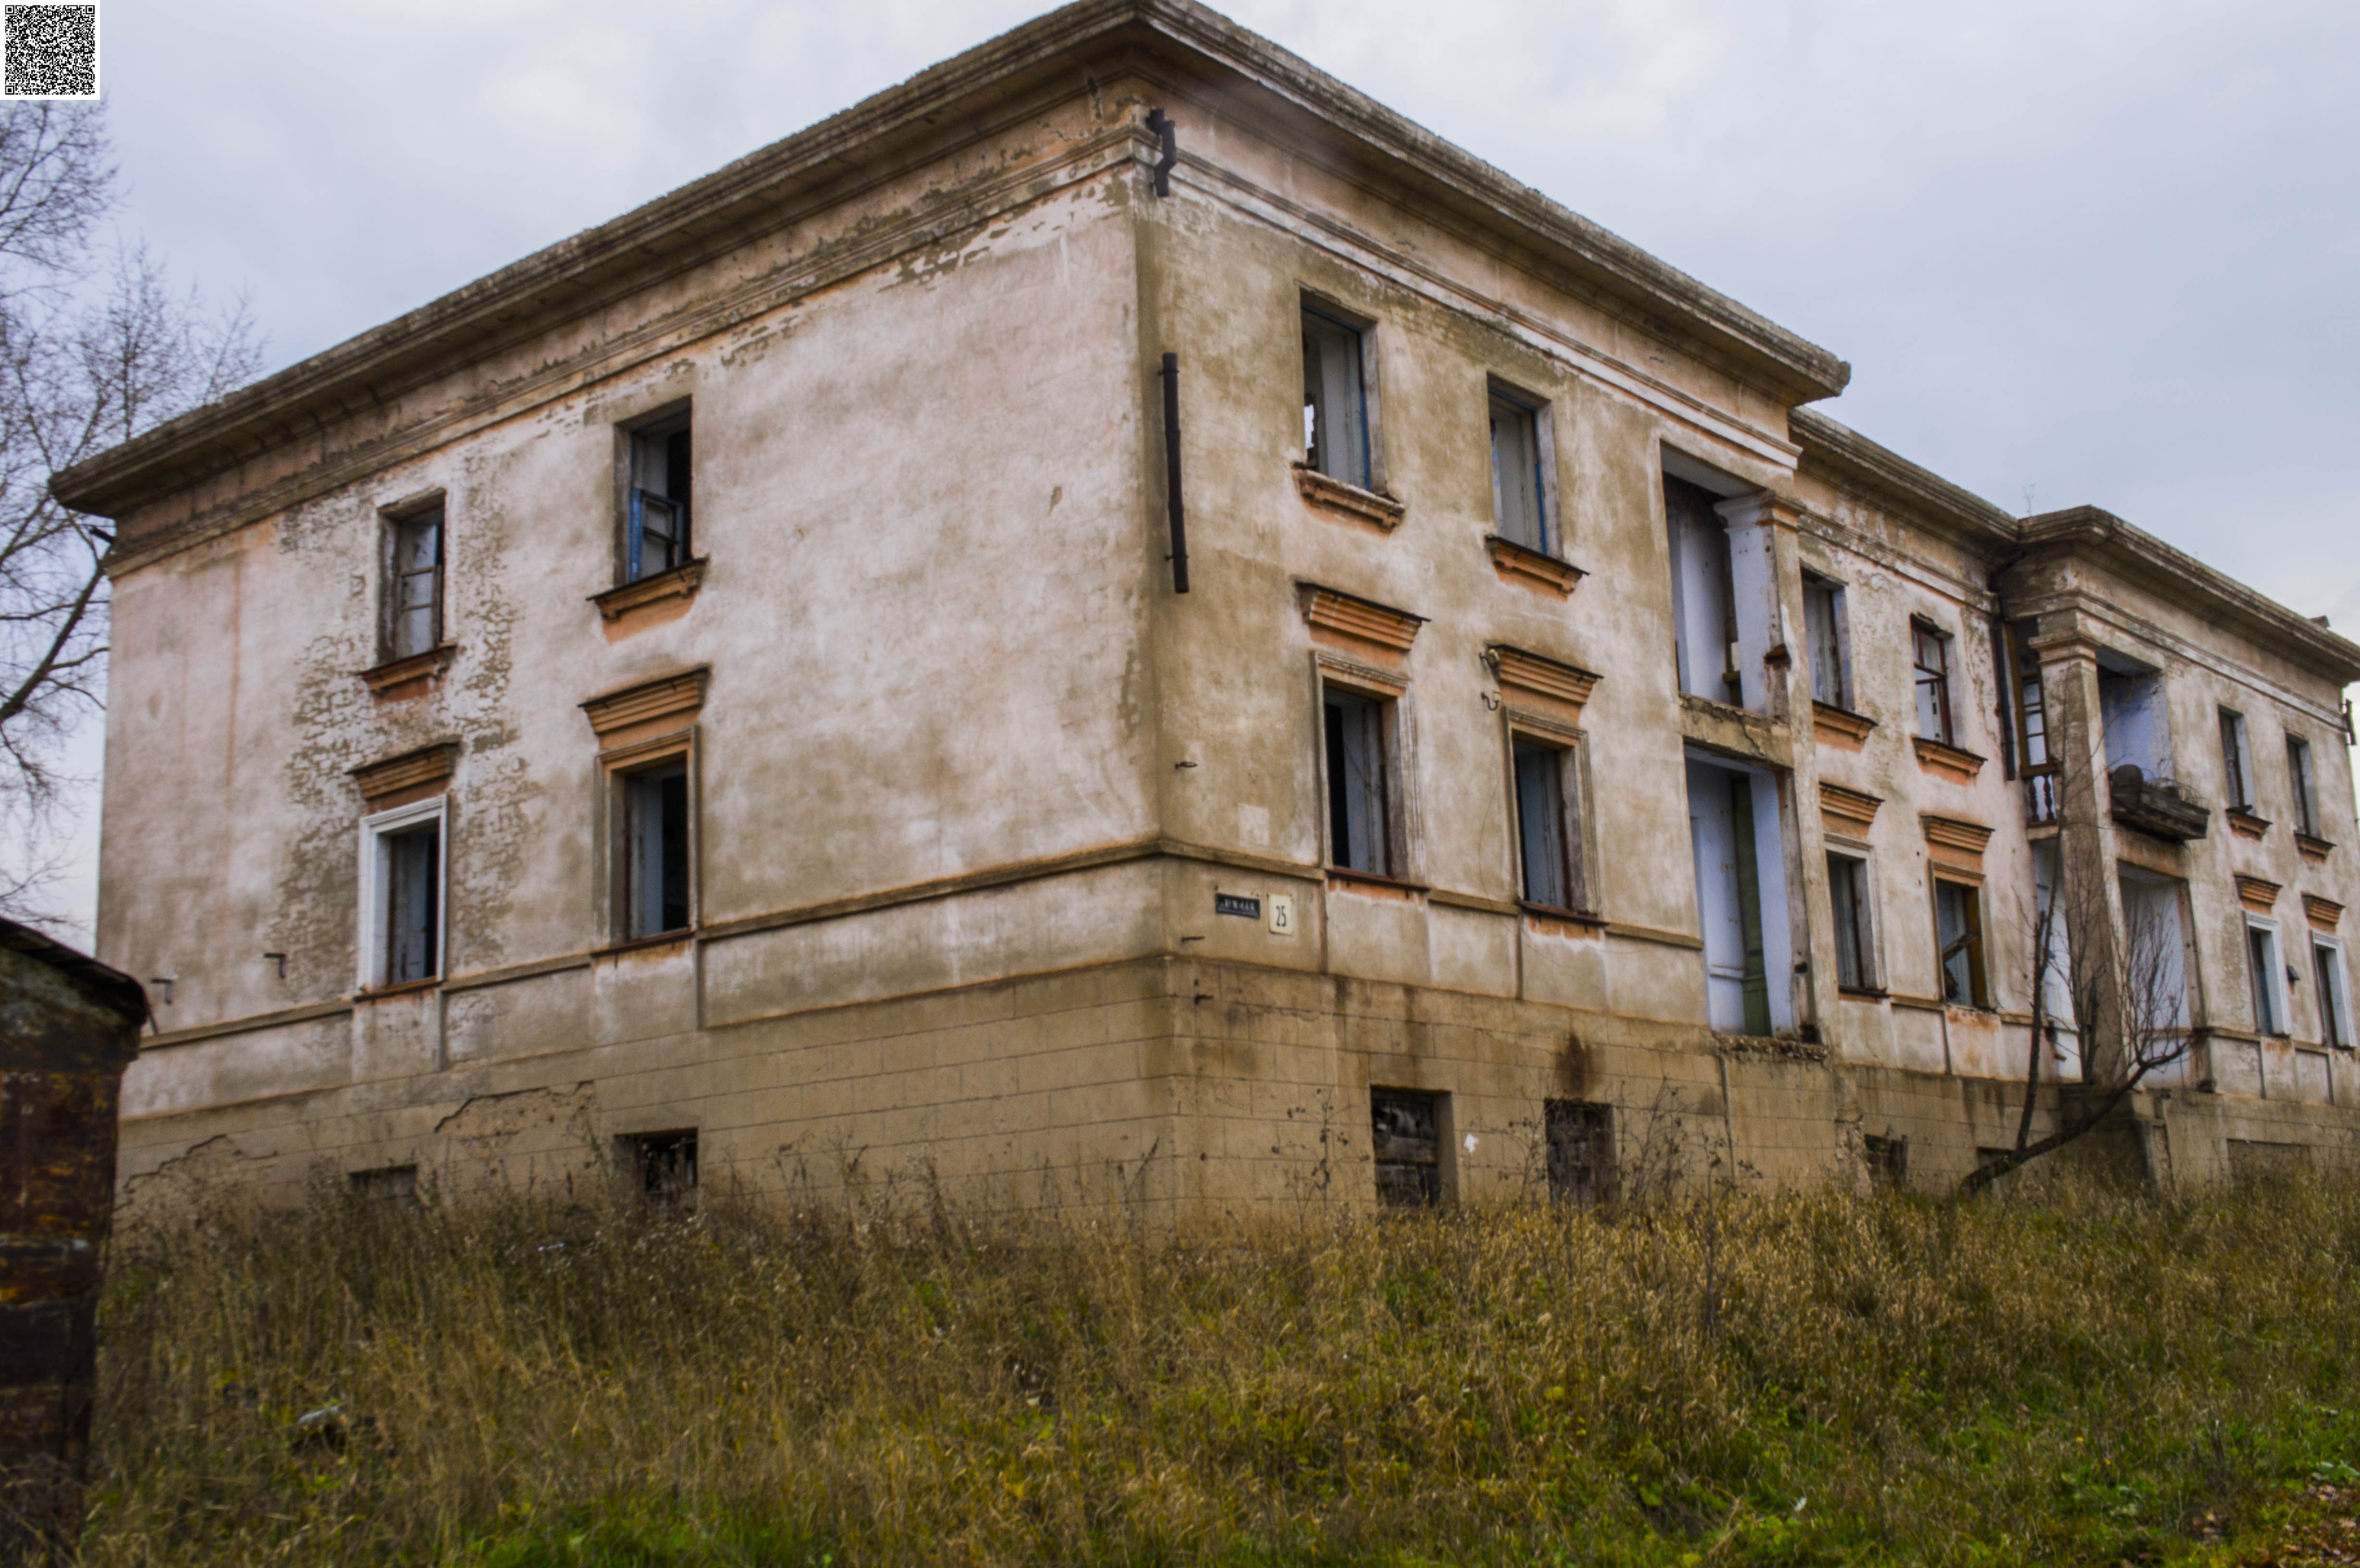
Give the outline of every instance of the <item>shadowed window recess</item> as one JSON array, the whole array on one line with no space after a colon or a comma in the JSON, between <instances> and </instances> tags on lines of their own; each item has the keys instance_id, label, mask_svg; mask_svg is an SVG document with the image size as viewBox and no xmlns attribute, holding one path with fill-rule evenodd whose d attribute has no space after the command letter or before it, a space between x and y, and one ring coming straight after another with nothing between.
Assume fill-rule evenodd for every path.
<instances>
[{"instance_id":1,"label":"shadowed window recess","mask_svg":"<svg viewBox=\"0 0 2360 1568\"><path fill-rule=\"evenodd\" d=\"M1614 1202L1619 1191L1619 1171L1612 1105L1552 1098L1545 1102L1544 1123L1548 1194L1553 1201L1586 1206Z\"/></svg>"},{"instance_id":2,"label":"shadowed window recess","mask_svg":"<svg viewBox=\"0 0 2360 1568\"><path fill-rule=\"evenodd\" d=\"M1989 1006L1985 966L1980 887L1936 877L1934 888L1938 960L1941 974L1942 999L1949 1004L1982 1008Z\"/></svg>"},{"instance_id":3,"label":"shadowed window recess","mask_svg":"<svg viewBox=\"0 0 2360 1568\"><path fill-rule=\"evenodd\" d=\"M1513 743L1520 876L1524 898L1531 904L1585 911L1591 907L1588 894L1580 799L1580 768L1573 749L1518 735Z\"/></svg>"},{"instance_id":4,"label":"shadowed window recess","mask_svg":"<svg viewBox=\"0 0 2360 1568\"><path fill-rule=\"evenodd\" d=\"M2289 792L2293 810L2293 825L2296 833L2315 839L2321 837L2315 776L2311 745L2302 738L2289 735L2286 738Z\"/></svg>"},{"instance_id":5,"label":"shadowed window recess","mask_svg":"<svg viewBox=\"0 0 2360 1568\"><path fill-rule=\"evenodd\" d=\"M2289 1033L2287 1000L2276 925L2248 918L2245 931L2252 1026L2256 1032L2267 1036L2283 1036Z\"/></svg>"},{"instance_id":6,"label":"shadowed window recess","mask_svg":"<svg viewBox=\"0 0 2360 1568\"><path fill-rule=\"evenodd\" d=\"M1812 699L1829 706L1848 711L1852 709L1849 667L1847 613L1843 585L1815 574L1804 574L1804 602Z\"/></svg>"},{"instance_id":7,"label":"shadowed window recess","mask_svg":"<svg viewBox=\"0 0 2360 1568\"><path fill-rule=\"evenodd\" d=\"M1373 488L1363 330L1306 303L1301 311L1305 380L1303 430L1306 466L1328 477L1364 489Z\"/></svg>"},{"instance_id":8,"label":"shadowed window recess","mask_svg":"<svg viewBox=\"0 0 2360 1568\"><path fill-rule=\"evenodd\" d=\"M1390 732L1394 703L1332 687L1324 692L1323 711L1328 802L1329 865L1380 876L1393 876L1390 825L1391 789Z\"/></svg>"},{"instance_id":9,"label":"shadowed window recess","mask_svg":"<svg viewBox=\"0 0 2360 1568\"><path fill-rule=\"evenodd\" d=\"M1874 990L1881 988L1874 945L1874 918L1868 863L1861 857L1830 852L1827 857L1840 987L1857 990Z\"/></svg>"},{"instance_id":10,"label":"shadowed window recess","mask_svg":"<svg viewBox=\"0 0 2360 1568\"><path fill-rule=\"evenodd\" d=\"M2224 806L2251 813L2256 800L2246 721L2243 714L2223 708L2219 713L2224 789Z\"/></svg>"},{"instance_id":11,"label":"shadowed window recess","mask_svg":"<svg viewBox=\"0 0 2360 1568\"><path fill-rule=\"evenodd\" d=\"M1542 406L1494 387L1488 397L1495 527L1501 538L1530 550L1551 555L1559 553L1552 525L1545 461Z\"/></svg>"},{"instance_id":12,"label":"shadowed window recess","mask_svg":"<svg viewBox=\"0 0 2360 1568\"><path fill-rule=\"evenodd\" d=\"M623 775L619 781L623 818L621 895L624 908L624 937L634 939L685 930L691 925L690 782L686 757L677 756L640 770Z\"/></svg>"},{"instance_id":13,"label":"shadowed window recess","mask_svg":"<svg viewBox=\"0 0 2360 1568\"><path fill-rule=\"evenodd\" d=\"M428 653L441 645L443 633L443 567L444 510L441 505L388 519L385 530L385 624L381 655L388 662Z\"/></svg>"},{"instance_id":14,"label":"shadowed window recess","mask_svg":"<svg viewBox=\"0 0 2360 1568\"><path fill-rule=\"evenodd\" d=\"M1947 746L1957 746L1951 684L1951 638L1947 633L1925 621L1912 620L1911 626L1918 735Z\"/></svg>"},{"instance_id":15,"label":"shadowed window recess","mask_svg":"<svg viewBox=\"0 0 2360 1568\"><path fill-rule=\"evenodd\" d=\"M634 430L629 436L629 484L626 546L626 583L677 568L691 560L691 428L688 415L684 413Z\"/></svg>"},{"instance_id":16,"label":"shadowed window recess","mask_svg":"<svg viewBox=\"0 0 2360 1568\"><path fill-rule=\"evenodd\" d=\"M1406 1208L1429 1207L1442 1203L1443 1188L1444 1132L1440 1094L1377 1089L1371 1091L1372 1137L1377 1200L1382 1206Z\"/></svg>"}]
</instances>

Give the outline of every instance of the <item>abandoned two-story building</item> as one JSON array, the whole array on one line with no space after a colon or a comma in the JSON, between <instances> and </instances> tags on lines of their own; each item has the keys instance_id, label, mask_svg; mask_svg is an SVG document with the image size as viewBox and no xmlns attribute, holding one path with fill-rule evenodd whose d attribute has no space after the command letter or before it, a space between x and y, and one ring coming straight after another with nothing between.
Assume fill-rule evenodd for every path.
<instances>
[{"instance_id":1,"label":"abandoned two-story building","mask_svg":"<svg viewBox=\"0 0 2360 1568\"><path fill-rule=\"evenodd\" d=\"M1613 1192L1650 1165L1939 1186L2011 1142L2028 1073L2053 1107L2127 1060L2067 975L2167 932L2163 1014L2178 1046L2123 1113L2157 1179L2180 1184L2347 1158L2360 1116L2345 912L2360 897L2342 688L2360 676L2360 648L2098 510L2016 518L1815 413L1848 366L1187 0L1080 0L708 177L61 474L60 498L118 521L99 953L151 985L158 1023L126 1081L121 1174L136 1192L207 1172L257 1189L628 1177L766 1186L919 1166L975 1192L1121 1192L1173 1206L1318 1195L1344 1203ZM2034 936L2043 906L2075 925L2044 966Z\"/></svg>"}]
</instances>

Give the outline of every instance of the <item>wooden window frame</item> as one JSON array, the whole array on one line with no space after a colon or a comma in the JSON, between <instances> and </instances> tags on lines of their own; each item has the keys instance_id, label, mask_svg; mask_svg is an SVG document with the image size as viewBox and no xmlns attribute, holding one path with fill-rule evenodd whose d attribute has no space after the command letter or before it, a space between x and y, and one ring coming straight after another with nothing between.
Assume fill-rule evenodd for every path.
<instances>
[{"instance_id":1,"label":"wooden window frame","mask_svg":"<svg viewBox=\"0 0 2360 1568\"><path fill-rule=\"evenodd\" d=\"M1956 638L1936 623L1924 616L1910 617L1913 674L1913 709L1918 737L1955 749L1960 744L1952 687L1952 650ZM1920 694L1930 684L1934 689L1937 734L1929 735L1925 732L1926 711ZM1924 648L1930 640L1939 664L1931 667L1924 662Z\"/></svg>"},{"instance_id":2,"label":"wooden window frame","mask_svg":"<svg viewBox=\"0 0 2360 1568\"><path fill-rule=\"evenodd\" d=\"M1946 1004L1990 1011L1992 1007L1980 882L1939 875L1931 877L1937 991ZM1957 942L1946 945L1942 938L1941 896L1943 887L1956 888L1962 898L1964 931L1961 934L1968 962L1969 996L1963 1000L1949 996L1949 957Z\"/></svg>"},{"instance_id":3,"label":"wooden window frame","mask_svg":"<svg viewBox=\"0 0 2360 1568\"><path fill-rule=\"evenodd\" d=\"M1302 467L1337 484L1371 495L1385 495L1378 365L1379 362L1377 324L1374 319L1352 310L1330 298L1305 289L1298 296L1298 338L1307 338L1309 323L1316 320L1329 327L1352 333L1356 343L1360 444L1357 476L1348 462L1343 472L1331 471L1327 463L1329 452L1315 440L1302 446ZM1314 402L1306 377L1301 407L1307 411ZM1303 430L1297 434L1319 435L1316 430Z\"/></svg>"},{"instance_id":4,"label":"wooden window frame","mask_svg":"<svg viewBox=\"0 0 2360 1568\"><path fill-rule=\"evenodd\" d=\"M1858 712L1852 670L1848 616L1848 587L1843 582L1807 569L1803 574L1806 639L1813 701L1849 713ZM1825 601L1829 637L1834 656L1834 667L1826 672L1830 694L1822 696L1819 689L1822 673L1817 620L1812 608L1815 597Z\"/></svg>"},{"instance_id":5,"label":"wooden window frame","mask_svg":"<svg viewBox=\"0 0 2360 1568\"><path fill-rule=\"evenodd\" d=\"M411 500L380 512L379 562L378 664L389 664L431 654L446 644L449 539L449 519L445 495L439 491L430 496ZM432 516L436 524L435 559L429 572L432 579L432 625L425 647L399 651L398 634L404 575L399 567L402 531Z\"/></svg>"},{"instance_id":6,"label":"wooden window frame","mask_svg":"<svg viewBox=\"0 0 2360 1568\"><path fill-rule=\"evenodd\" d=\"M1322 864L1328 870L1351 875L1408 882L1411 863L1406 792L1408 735L1406 690L1355 681L1325 661L1317 661L1317 724ZM1378 740L1382 749L1378 779L1384 838L1380 866L1375 870L1346 865L1337 857L1335 811L1338 800L1332 740L1327 721L1330 691L1378 710Z\"/></svg>"},{"instance_id":7,"label":"wooden window frame","mask_svg":"<svg viewBox=\"0 0 2360 1568\"><path fill-rule=\"evenodd\" d=\"M1829 865L1830 917L1838 953L1838 991L1882 996L1886 991L1879 943L1880 924L1873 853L1864 846L1831 842L1823 850ZM1845 932L1838 917L1835 864L1840 861L1857 868L1857 884L1852 892L1855 934L1852 954L1858 979L1849 983L1841 978Z\"/></svg>"},{"instance_id":8,"label":"wooden window frame","mask_svg":"<svg viewBox=\"0 0 2360 1568\"><path fill-rule=\"evenodd\" d=\"M2241 712L2220 706L2217 711L2223 767L2224 809L2250 813L2258 803L2246 718Z\"/></svg>"},{"instance_id":9,"label":"wooden window frame","mask_svg":"<svg viewBox=\"0 0 2360 1568\"><path fill-rule=\"evenodd\" d=\"M2351 1051L2358 1044L2354 1034L2349 975L2344 946L2340 938L2313 930L2309 938L2313 958L2313 978L2322 1043L2333 1049Z\"/></svg>"},{"instance_id":10,"label":"wooden window frame","mask_svg":"<svg viewBox=\"0 0 2360 1568\"><path fill-rule=\"evenodd\" d=\"M693 936L700 923L703 846L699 750L693 727L600 753L606 815L606 920L609 946L672 942ZM678 762L684 777L686 844L686 924L657 931L634 931L632 914L637 885L630 869L633 852L629 783Z\"/></svg>"},{"instance_id":11,"label":"wooden window frame","mask_svg":"<svg viewBox=\"0 0 2360 1568\"><path fill-rule=\"evenodd\" d=\"M2285 736L2288 763L2289 794L2294 811L2295 831L2300 834L2315 839L2321 838L2314 754L2309 739L2289 732Z\"/></svg>"},{"instance_id":12,"label":"wooden window frame","mask_svg":"<svg viewBox=\"0 0 2360 1568\"><path fill-rule=\"evenodd\" d=\"M2256 1033L2271 1039L2291 1038L2291 1020L2283 939L2278 920L2247 913L2243 920L2251 1021ZM2260 975L2255 971L2263 961L2256 958L2254 944L2257 935L2267 941L2269 956ZM2255 989L2257 978L2261 988Z\"/></svg>"},{"instance_id":13,"label":"wooden window frame","mask_svg":"<svg viewBox=\"0 0 2360 1568\"><path fill-rule=\"evenodd\" d=\"M1493 376L1486 379L1486 409L1492 489L1492 525L1494 536L1556 560L1567 559L1555 478L1555 450L1550 401ZM1527 540L1509 534L1502 516L1498 421L1502 406L1513 411L1529 431L1533 452L1534 504L1537 514L1537 539Z\"/></svg>"},{"instance_id":14,"label":"wooden window frame","mask_svg":"<svg viewBox=\"0 0 2360 1568\"><path fill-rule=\"evenodd\" d=\"M616 583L620 587L648 581L691 566L695 561L694 473L695 463L694 407L689 401L680 401L617 427L621 448L619 462L621 486ZM653 440L668 441L676 436L688 436L689 479L680 487L686 493L674 496L668 452L665 495L659 495L642 486L641 444ZM675 533L664 564L650 565L645 559L645 525L650 501L674 512Z\"/></svg>"},{"instance_id":15,"label":"wooden window frame","mask_svg":"<svg viewBox=\"0 0 2360 1568\"><path fill-rule=\"evenodd\" d=\"M1507 801L1512 841L1513 881L1520 902L1535 909L1594 918L1597 907L1595 882L1596 850L1586 733L1577 727L1550 722L1540 715L1518 710L1506 713ZM1566 901L1558 904L1535 897L1526 873L1524 806L1517 757L1520 748L1552 752L1557 759L1559 854Z\"/></svg>"}]
</instances>

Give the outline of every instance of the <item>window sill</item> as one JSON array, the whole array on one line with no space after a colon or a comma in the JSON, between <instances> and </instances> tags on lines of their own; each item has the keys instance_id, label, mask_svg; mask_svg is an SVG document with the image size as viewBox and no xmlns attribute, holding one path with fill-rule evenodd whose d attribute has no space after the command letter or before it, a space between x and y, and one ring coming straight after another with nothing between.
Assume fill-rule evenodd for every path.
<instances>
[{"instance_id":1,"label":"window sill","mask_svg":"<svg viewBox=\"0 0 2360 1568\"><path fill-rule=\"evenodd\" d=\"M1563 934L1580 937L1602 937L1609 923L1605 917L1593 911L1519 900L1518 909L1536 925L1545 929L1556 928Z\"/></svg>"},{"instance_id":2,"label":"window sill","mask_svg":"<svg viewBox=\"0 0 2360 1568\"><path fill-rule=\"evenodd\" d=\"M708 558L697 557L676 567L607 590L589 597L606 623L612 625L635 610L676 600L684 603L694 598L705 571Z\"/></svg>"},{"instance_id":3,"label":"window sill","mask_svg":"<svg viewBox=\"0 0 2360 1568\"><path fill-rule=\"evenodd\" d=\"M1987 759L1981 756L1928 737L1913 735L1912 742L1919 766L1922 770L1963 785L1974 782Z\"/></svg>"},{"instance_id":4,"label":"window sill","mask_svg":"<svg viewBox=\"0 0 2360 1568\"><path fill-rule=\"evenodd\" d=\"M1890 994L1883 988L1843 985L1840 984L1837 989L1841 997L1855 1000L1882 1003L1891 1000Z\"/></svg>"},{"instance_id":5,"label":"window sill","mask_svg":"<svg viewBox=\"0 0 2360 1568\"><path fill-rule=\"evenodd\" d=\"M1562 601L1570 597L1586 572L1568 561L1493 534L1486 539L1486 549L1502 581L1521 587L1545 592Z\"/></svg>"},{"instance_id":6,"label":"window sill","mask_svg":"<svg viewBox=\"0 0 2360 1568\"><path fill-rule=\"evenodd\" d=\"M2324 864L2335 846L2333 843L2312 835L2298 833L2295 836L2299 852L2304 860L2312 864Z\"/></svg>"},{"instance_id":7,"label":"window sill","mask_svg":"<svg viewBox=\"0 0 2360 1568\"><path fill-rule=\"evenodd\" d=\"M1339 889L1416 902L1430 890L1426 885L1411 883L1387 876L1332 866L1327 868L1328 886L1332 890Z\"/></svg>"},{"instance_id":8,"label":"window sill","mask_svg":"<svg viewBox=\"0 0 2360 1568\"><path fill-rule=\"evenodd\" d=\"M689 943L695 938L696 928L690 926L616 942L593 950L588 956L594 960L664 947Z\"/></svg>"},{"instance_id":9,"label":"window sill","mask_svg":"<svg viewBox=\"0 0 2360 1568\"><path fill-rule=\"evenodd\" d=\"M2224 807L2223 815L2231 830L2236 836L2256 842L2263 841L2271 823L2244 807Z\"/></svg>"},{"instance_id":10,"label":"window sill","mask_svg":"<svg viewBox=\"0 0 2360 1568\"><path fill-rule=\"evenodd\" d=\"M1292 466L1296 486L1304 500L1317 506L1340 512L1390 534L1400 525L1405 514L1405 505L1398 499L1332 478L1297 461Z\"/></svg>"},{"instance_id":11,"label":"window sill","mask_svg":"<svg viewBox=\"0 0 2360 1568\"><path fill-rule=\"evenodd\" d=\"M1853 752L1862 751L1868 735L1876 727L1876 722L1862 714L1814 700L1811 705L1813 735L1819 743Z\"/></svg>"},{"instance_id":12,"label":"window sill","mask_svg":"<svg viewBox=\"0 0 2360 1568\"><path fill-rule=\"evenodd\" d=\"M427 993L439 988L443 982L440 975L422 979L393 985L364 988L353 994L349 1000L355 1005Z\"/></svg>"},{"instance_id":13,"label":"window sill","mask_svg":"<svg viewBox=\"0 0 2360 1568\"><path fill-rule=\"evenodd\" d=\"M434 683L438 683L457 652L457 645L446 642L425 652L385 662L358 673L376 698L397 701L422 694Z\"/></svg>"}]
</instances>

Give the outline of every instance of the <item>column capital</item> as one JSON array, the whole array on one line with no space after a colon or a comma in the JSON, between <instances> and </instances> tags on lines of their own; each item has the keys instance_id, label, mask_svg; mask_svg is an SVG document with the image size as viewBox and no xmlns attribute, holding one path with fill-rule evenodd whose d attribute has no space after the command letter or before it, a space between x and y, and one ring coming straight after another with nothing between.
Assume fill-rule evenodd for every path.
<instances>
[{"instance_id":1,"label":"column capital","mask_svg":"<svg viewBox=\"0 0 2360 1568\"><path fill-rule=\"evenodd\" d=\"M1799 530L1802 508L1794 499L1766 490L1720 501L1713 508L1729 526L1771 525L1791 533Z\"/></svg>"}]
</instances>

